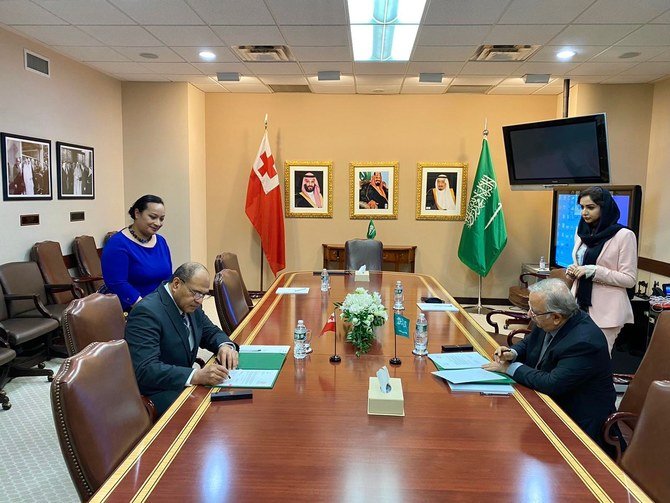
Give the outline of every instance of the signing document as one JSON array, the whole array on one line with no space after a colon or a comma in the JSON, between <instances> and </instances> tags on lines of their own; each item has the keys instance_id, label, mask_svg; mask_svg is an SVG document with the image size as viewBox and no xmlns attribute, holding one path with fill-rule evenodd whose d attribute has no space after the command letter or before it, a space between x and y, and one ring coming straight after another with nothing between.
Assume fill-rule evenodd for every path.
<instances>
[{"instance_id":1,"label":"signing document","mask_svg":"<svg viewBox=\"0 0 670 503\"><path fill-rule=\"evenodd\" d=\"M454 370L474 368L480 368L485 364L489 363L489 360L478 353L474 352L462 352L458 353L444 353L428 354L428 356L436 365L441 370Z\"/></svg>"},{"instance_id":2,"label":"signing document","mask_svg":"<svg viewBox=\"0 0 670 503\"><path fill-rule=\"evenodd\" d=\"M216 385L216 387L233 388L272 388L275 381L279 373L279 370L266 370L244 369L236 369L230 371L229 378Z\"/></svg>"}]
</instances>

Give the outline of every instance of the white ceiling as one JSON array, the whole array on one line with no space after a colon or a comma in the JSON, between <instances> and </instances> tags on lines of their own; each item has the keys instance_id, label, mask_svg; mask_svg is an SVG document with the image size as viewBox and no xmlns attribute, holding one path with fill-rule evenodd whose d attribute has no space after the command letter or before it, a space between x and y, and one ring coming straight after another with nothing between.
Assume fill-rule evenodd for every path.
<instances>
[{"instance_id":1,"label":"white ceiling","mask_svg":"<svg viewBox=\"0 0 670 503\"><path fill-rule=\"evenodd\" d=\"M269 85L308 85L313 93L440 94L453 85L489 86L488 94L560 94L564 77L574 83L651 83L670 76L670 0L428 0L411 60L405 63L353 63L346 0L0 0L0 26L35 40L67 56L121 80L189 82L206 92L272 93ZM541 48L525 62L469 62L478 46L484 44L541 44ZM297 61L277 63L242 63L229 47L237 45L287 45ZM552 76L548 85L526 85L521 78L525 73L547 73ZM445 74L442 84L419 84L418 72L433 72ZM322 70L338 70L343 74L340 82L319 82L315 75ZM216 72L240 72L240 83L217 83ZM571 62L559 62L554 54L566 46L578 52ZM217 54L215 62L202 62L197 53L206 48ZM139 53L154 53L157 59L145 59Z\"/></svg>"}]
</instances>

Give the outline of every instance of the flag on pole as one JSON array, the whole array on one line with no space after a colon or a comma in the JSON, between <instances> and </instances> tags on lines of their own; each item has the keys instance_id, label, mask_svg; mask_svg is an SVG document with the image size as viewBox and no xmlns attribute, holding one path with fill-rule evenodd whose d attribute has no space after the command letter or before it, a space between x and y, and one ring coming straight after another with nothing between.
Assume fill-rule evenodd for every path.
<instances>
[{"instance_id":1,"label":"flag on pole","mask_svg":"<svg viewBox=\"0 0 670 503\"><path fill-rule=\"evenodd\" d=\"M245 212L261 239L263 251L272 271L275 275L281 270L285 268L285 245L284 220L278 174L276 170L267 135L267 130L264 135L251 171L248 183L245 207Z\"/></svg>"},{"instance_id":2,"label":"flag on pole","mask_svg":"<svg viewBox=\"0 0 670 503\"><path fill-rule=\"evenodd\" d=\"M320 335L323 335L328 332L334 332L336 331L336 327L335 312L333 312L329 317L327 321L323 327Z\"/></svg>"},{"instance_id":3,"label":"flag on pole","mask_svg":"<svg viewBox=\"0 0 670 503\"><path fill-rule=\"evenodd\" d=\"M367 239L374 239L376 236L376 229L373 220L371 219L368 226L367 235Z\"/></svg>"},{"instance_id":4,"label":"flag on pole","mask_svg":"<svg viewBox=\"0 0 670 503\"><path fill-rule=\"evenodd\" d=\"M482 148L475 178L466 213L465 223L462 232L458 253L459 259L466 265L480 276L485 277L498 258L507 243L507 235L502 206L499 195L497 182L490 155L487 138L485 137L482 144Z\"/></svg>"}]
</instances>

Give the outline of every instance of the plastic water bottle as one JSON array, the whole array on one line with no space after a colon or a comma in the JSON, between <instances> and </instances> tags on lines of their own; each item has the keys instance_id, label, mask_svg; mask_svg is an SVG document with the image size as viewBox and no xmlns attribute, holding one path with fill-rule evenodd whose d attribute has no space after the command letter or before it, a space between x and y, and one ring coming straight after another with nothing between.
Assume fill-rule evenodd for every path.
<instances>
[{"instance_id":1,"label":"plastic water bottle","mask_svg":"<svg viewBox=\"0 0 670 503\"><path fill-rule=\"evenodd\" d=\"M395 286L394 293L394 301L393 310L403 310L404 308L403 302L404 300L403 286L401 281L397 281Z\"/></svg>"},{"instance_id":2,"label":"plastic water bottle","mask_svg":"<svg viewBox=\"0 0 670 503\"><path fill-rule=\"evenodd\" d=\"M303 320L298 320L298 323L294 331L294 357L297 359L304 359L306 356L306 350L305 345L307 333L307 329L304 324Z\"/></svg>"},{"instance_id":3,"label":"plastic water bottle","mask_svg":"<svg viewBox=\"0 0 670 503\"><path fill-rule=\"evenodd\" d=\"M546 261L544 256L541 256L539 262L539 270L543 271L547 269L547 266Z\"/></svg>"},{"instance_id":4,"label":"plastic water bottle","mask_svg":"<svg viewBox=\"0 0 670 503\"><path fill-rule=\"evenodd\" d=\"M324 268L321 273L321 286L320 288L321 292L328 292L330 288L330 280L329 275L327 269Z\"/></svg>"},{"instance_id":5,"label":"plastic water bottle","mask_svg":"<svg viewBox=\"0 0 670 503\"><path fill-rule=\"evenodd\" d=\"M423 356L428 354L427 348L428 336L427 325L427 321L424 313L420 313L417 320L415 330L415 344L413 352L416 355Z\"/></svg>"}]
</instances>

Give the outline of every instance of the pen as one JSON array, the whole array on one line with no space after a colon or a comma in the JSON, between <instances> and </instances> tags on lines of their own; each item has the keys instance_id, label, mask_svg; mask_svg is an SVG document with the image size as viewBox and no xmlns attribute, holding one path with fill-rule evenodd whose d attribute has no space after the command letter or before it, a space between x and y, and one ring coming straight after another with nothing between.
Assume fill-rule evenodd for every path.
<instances>
[{"instance_id":1,"label":"pen","mask_svg":"<svg viewBox=\"0 0 670 503\"><path fill-rule=\"evenodd\" d=\"M480 392L480 395L483 396L494 396L509 397L510 395L510 393L504 392Z\"/></svg>"}]
</instances>

